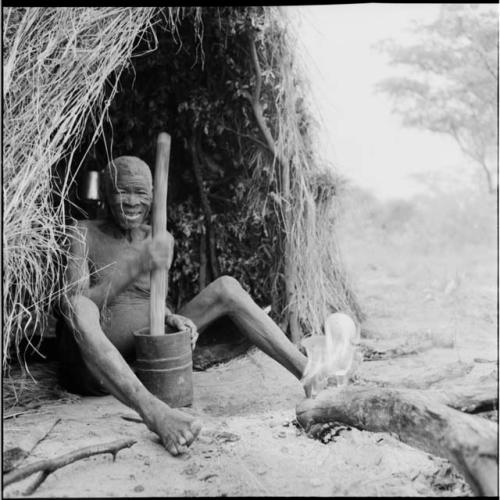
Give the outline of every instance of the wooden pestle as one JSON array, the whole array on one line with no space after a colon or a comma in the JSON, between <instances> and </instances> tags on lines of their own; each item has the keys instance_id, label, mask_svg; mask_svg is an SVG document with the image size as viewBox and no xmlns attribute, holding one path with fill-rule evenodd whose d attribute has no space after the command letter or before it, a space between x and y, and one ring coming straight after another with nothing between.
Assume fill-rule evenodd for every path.
<instances>
[{"instance_id":1,"label":"wooden pestle","mask_svg":"<svg viewBox=\"0 0 500 500\"><path fill-rule=\"evenodd\" d=\"M155 170L154 175L154 191L152 211L152 237L166 233L167 229L167 200L169 161L170 154L171 138L167 133L161 132L158 137L157 142ZM168 273L166 269L153 269L150 275L150 335L159 336L165 334L165 309L166 295L168 287Z\"/></svg>"}]
</instances>

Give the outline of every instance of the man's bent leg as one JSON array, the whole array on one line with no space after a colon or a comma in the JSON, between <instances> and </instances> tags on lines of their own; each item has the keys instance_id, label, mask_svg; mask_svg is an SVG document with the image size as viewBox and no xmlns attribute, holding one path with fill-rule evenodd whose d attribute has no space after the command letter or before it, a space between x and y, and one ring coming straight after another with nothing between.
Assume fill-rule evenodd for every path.
<instances>
[{"instance_id":1,"label":"man's bent leg","mask_svg":"<svg viewBox=\"0 0 500 500\"><path fill-rule=\"evenodd\" d=\"M75 339L75 336L61 317L57 322L56 329L58 364L58 376L60 384L67 390L71 392L86 396L100 396L109 395L109 391L93 376L83 359L78 345Z\"/></svg>"},{"instance_id":2,"label":"man's bent leg","mask_svg":"<svg viewBox=\"0 0 500 500\"><path fill-rule=\"evenodd\" d=\"M141 416L149 429L158 434L167 450L174 455L186 451L186 446L190 445L201 429L200 423L189 415L170 407L151 394L142 384L116 348L108 339L103 331L99 322L99 311L95 303L86 297L79 295L71 298L72 309L69 322L84 361L89 370L102 386L123 403L137 411Z\"/></svg>"},{"instance_id":3,"label":"man's bent leg","mask_svg":"<svg viewBox=\"0 0 500 500\"><path fill-rule=\"evenodd\" d=\"M248 338L263 351L281 364L299 379L301 378L308 359L291 343L284 333L274 322L253 300L235 279L225 276L216 280L199 293L195 298L180 309L179 314L190 318L196 325L200 332L216 319L227 314Z\"/></svg>"}]
</instances>

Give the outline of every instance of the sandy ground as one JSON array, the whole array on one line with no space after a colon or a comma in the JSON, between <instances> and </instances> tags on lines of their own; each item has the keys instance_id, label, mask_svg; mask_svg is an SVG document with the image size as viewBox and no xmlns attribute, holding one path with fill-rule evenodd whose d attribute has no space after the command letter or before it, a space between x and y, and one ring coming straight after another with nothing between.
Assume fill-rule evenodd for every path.
<instances>
[{"instance_id":1,"label":"sandy ground","mask_svg":"<svg viewBox=\"0 0 500 500\"><path fill-rule=\"evenodd\" d=\"M135 446L118 452L116 462L109 454L91 457L67 466L50 475L33 496L51 497L140 496L241 496L245 495L322 496L434 496L471 494L467 487L448 462L408 446L389 434L339 428L337 437L325 444L309 437L293 424L295 404L303 398L301 386L287 371L257 350L252 350L247 355L221 366L194 374L195 394L194 411L202 415L204 429L189 453L179 458L172 457L162 448L157 439L143 424L124 419L136 415L111 397L82 399L70 404L49 403L34 414L22 415L4 422L4 448L15 446L31 431L61 419L46 439L39 444L27 462L53 457L83 447L124 438L137 439ZM402 379L429 365L422 354L384 361L365 362L361 376L390 384L393 367L397 360ZM33 477L5 488L5 498L20 496L33 481ZM473 363L473 368L466 374L481 376L494 370L490 363ZM427 359L442 360L446 349L434 349L425 353ZM459 369L455 372L461 379L464 373ZM456 361L459 368L464 361Z\"/></svg>"},{"instance_id":2,"label":"sandy ground","mask_svg":"<svg viewBox=\"0 0 500 500\"><path fill-rule=\"evenodd\" d=\"M109 454L92 457L67 466L50 475L32 496L50 497L207 496L469 496L471 492L449 462L403 444L393 435L337 427L331 432L337 435L326 443L309 437L294 424L295 406L304 396L299 382L283 368L253 348L244 356L194 375L195 397L193 409L204 421L203 431L188 453L180 458L171 457L144 424L124 419L136 415L111 397L83 398L71 403L51 402L31 413L4 420L4 450L16 445L39 429L61 419L25 462L54 457L85 446L126 438L138 440L135 445L118 453L115 462ZM423 347L414 354L363 362L359 380L401 387L444 390L482 381L497 381L498 348L496 314L495 250L490 247L481 254L473 252L460 259L452 254L419 256L380 244L382 251L366 253L366 241L351 242L345 252L359 297L369 318L364 326L364 342L381 349L397 345ZM20 496L33 481L32 477L4 489L5 498Z\"/></svg>"},{"instance_id":3,"label":"sandy ground","mask_svg":"<svg viewBox=\"0 0 500 500\"><path fill-rule=\"evenodd\" d=\"M433 479L447 465L444 461L407 446L388 434L375 434L354 429L341 431L335 441L326 444L308 437L293 424L295 404L302 398L302 389L291 375L260 352L254 351L224 366L193 374L196 388L194 410L203 415L204 428L198 440L183 458L170 457L160 445L155 435L143 425L123 418L135 414L111 397L89 398L64 406L48 404L35 415L22 415L4 423L5 447L15 445L30 428L61 419L47 438L39 444L29 461L56 456L81 447L127 437L138 440L134 447L119 452L114 463L110 455L96 456L74 463L50 475L33 496L56 497L129 496L219 496L264 495L304 496L319 495L434 495L440 492L438 487L433 487ZM20 496L34 479L30 478L5 489L5 498Z\"/></svg>"}]
</instances>

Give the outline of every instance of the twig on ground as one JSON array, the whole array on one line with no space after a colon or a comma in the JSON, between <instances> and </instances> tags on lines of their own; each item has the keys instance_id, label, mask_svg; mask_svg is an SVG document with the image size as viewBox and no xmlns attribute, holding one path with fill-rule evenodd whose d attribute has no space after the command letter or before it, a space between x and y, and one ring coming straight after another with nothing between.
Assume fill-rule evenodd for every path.
<instances>
[{"instance_id":1,"label":"twig on ground","mask_svg":"<svg viewBox=\"0 0 500 500\"><path fill-rule=\"evenodd\" d=\"M478 358L474 358L473 361L477 363L495 363L498 361L494 359Z\"/></svg>"},{"instance_id":2,"label":"twig on ground","mask_svg":"<svg viewBox=\"0 0 500 500\"><path fill-rule=\"evenodd\" d=\"M23 415L38 415L36 416L44 415L48 413L55 408L65 406L65 403L61 404L52 404L46 409L40 408L42 405L38 408L32 409L28 409L24 411L15 412L11 414L4 415L2 420L7 420L13 418Z\"/></svg>"},{"instance_id":3,"label":"twig on ground","mask_svg":"<svg viewBox=\"0 0 500 500\"><path fill-rule=\"evenodd\" d=\"M113 460L115 460L117 454L121 449L130 447L136 443L136 440L129 439L125 440L119 440L107 443L91 446L76 450L52 459L41 460L33 463L25 467L20 468L9 473L4 476L3 488L13 483L24 479L37 472L41 472L34 484L25 492L26 496L32 494L49 475L56 470L72 463L78 460L99 454L110 453L113 455Z\"/></svg>"},{"instance_id":4,"label":"twig on ground","mask_svg":"<svg viewBox=\"0 0 500 500\"><path fill-rule=\"evenodd\" d=\"M50 433L54 428L61 420L61 418L58 418L47 431L47 432L38 439L34 444L30 450L29 449L28 455L32 453L37 446L44 440L47 438Z\"/></svg>"},{"instance_id":5,"label":"twig on ground","mask_svg":"<svg viewBox=\"0 0 500 500\"><path fill-rule=\"evenodd\" d=\"M33 411L31 410L25 410L27 411L17 412L12 414L6 415L3 416L3 420L5 420L16 417L21 415L33 413Z\"/></svg>"},{"instance_id":6,"label":"twig on ground","mask_svg":"<svg viewBox=\"0 0 500 500\"><path fill-rule=\"evenodd\" d=\"M50 433L61 420L61 418L57 418L46 431L41 425L36 427L25 439L23 443L16 447L5 450L2 462L2 469L3 473L9 472L20 465L24 460L32 454L35 449Z\"/></svg>"},{"instance_id":7,"label":"twig on ground","mask_svg":"<svg viewBox=\"0 0 500 500\"><path fill-rule=\"evenodd\" d=\"M423 338L425 339L420 339L402 342L396 345L377 348L377 344L366 340L360 343L363 354L364 361L372 361L376 360L389 359L417 354L433 348L434 345L431 339Z\"/></svg>"},{"instance_id":8,"label":"twig on ground","mask_svg":"<svg viewBox=\"0 0 500 500\"><path fill-rule=\"evenodd\" d=\"M144 423L144 421L142 418L134 416L125 415L121 415L121 418L127 421L138 423Z\"/></svg>"}]
</instances>

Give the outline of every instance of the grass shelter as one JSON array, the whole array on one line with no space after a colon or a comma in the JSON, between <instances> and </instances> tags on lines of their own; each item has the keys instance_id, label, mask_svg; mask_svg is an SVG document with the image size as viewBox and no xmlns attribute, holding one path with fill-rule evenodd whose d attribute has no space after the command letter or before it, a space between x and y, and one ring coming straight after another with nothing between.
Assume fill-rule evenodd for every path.
<instances>
[{"instance_id":1,"label":"grass shelter","mask_svg":"<svg viewBox=\"0 0 500 500\"><path fill-rule=\"evenodd\" d=\"M318 125L309 97L307 76L288 7L39 7L3 7L4 102L3 225L4 236L3 287L3 369L24 358L26 348L36 349L59 298L69 290L63 273L67 255L64 230L72 217L87 217L85 203L78 189L87 173L101 170L112 157L135 154L153 167L157 134L164 130L172 136L169 191L168 226L176 239L176 252L170 275L169 301L176 307L222 273L234 276L262 307L271 305L271 315L295 342L304 336L320 333L326 315L339 309L360 318L361 313L344 272L335 237L335 226L341 180L314 144Z\"/></svg>"}]
</instances>

